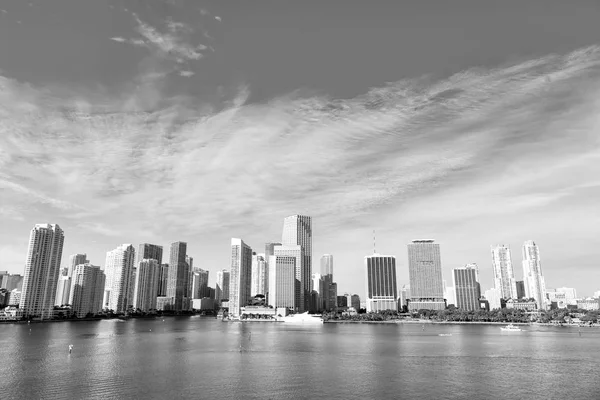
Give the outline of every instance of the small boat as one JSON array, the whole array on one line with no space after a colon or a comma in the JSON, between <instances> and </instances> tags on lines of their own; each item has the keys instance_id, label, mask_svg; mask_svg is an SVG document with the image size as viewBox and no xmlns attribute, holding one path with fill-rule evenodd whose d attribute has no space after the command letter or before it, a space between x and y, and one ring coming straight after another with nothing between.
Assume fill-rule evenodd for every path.
<instances>
[{"instance_id":1,"label":"small boat","mask_svg":"<svg viewBox=\"0 0 600 400\"><path fill-rule=\"evenodd\" d=\"M304 313L296 314L285 316L286 317L277 316L276 319L279 322L283 322L297 324L304 324L308 325L317 324L323 324L324 321L321 315L311 315L306 312Z\"/></svg>"},{"instance_id":2,"label":"small boat","mask_svg":"<svg viewBox=\"0 0 600 400\"><path fill-rule=\"evenodd\" d=\"M521 328L518 327L511 324L508 325L500 328L503 331L512 331L516 332L518 331L522 331Z\"/></svg>"},{"instance_id":3,"label":"small boat","mask_svg":"<svg viewBox=\"0 0 600 400\"><path fill-rule=\"evenodd\" d=\"M452 336L452 334L448 333L440 333L442 334L438 334L438 336Z\"/></svg>"}]
</instances>

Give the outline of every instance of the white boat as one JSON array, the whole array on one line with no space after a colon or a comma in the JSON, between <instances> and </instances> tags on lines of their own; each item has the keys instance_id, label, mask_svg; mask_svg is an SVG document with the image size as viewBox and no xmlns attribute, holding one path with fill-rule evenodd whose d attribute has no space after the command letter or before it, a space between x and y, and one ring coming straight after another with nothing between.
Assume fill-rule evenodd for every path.
<instances>
[{"instance_id":1,"label":"white boat","mask_svg":"<svg viewBox=\"0 0 600 400\"><path fill-rule=\"evenodd\" d=\"M508 325L500 328L503 331L512 331L516 332L518 331L522 331L521 328L518 327L511 324Z\"/></svg>"},{"instance_id":2,"label":"white boat","mask_svg":"<svg viewBox=\"0 0 600 400\"><path fill-rule=\"evenodd\" d=\"M307 312L303 313L290 315L283 317L279 316L275 317L278 322L282 322L296 324L312 325L317 324L323 324L323 319L321 315L312 315Z\"/></svg>"}]
</instances>

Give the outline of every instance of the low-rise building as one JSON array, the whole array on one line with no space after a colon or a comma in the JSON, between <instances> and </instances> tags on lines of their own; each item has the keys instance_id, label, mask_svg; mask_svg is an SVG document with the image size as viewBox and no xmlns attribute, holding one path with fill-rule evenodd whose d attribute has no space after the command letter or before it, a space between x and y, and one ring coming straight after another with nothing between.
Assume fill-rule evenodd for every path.
<instances>
[{"instance_id":1,"label":"low-rise building","mask_svg":"<svg viewBox=\"0 0 600 400\"><path fill-rule=\"evenodd\" d=\"M576 300L578 309L589 310L599 310L600 308L600 299L596 298L587 298L585 299L578 299Z\"/></svg>"},{"instance_id":2,"label":"low-rise building","mask_svg":"<svg viewBox=\"0 0 600 400\"><path fill-rule=\"evenodd\" d=\"M537 304L535 301L519 300L510 299L506 301L506 308L511 309L516 309L528 311L533 311L537 310Z\"/></svg>"}]
</instances>

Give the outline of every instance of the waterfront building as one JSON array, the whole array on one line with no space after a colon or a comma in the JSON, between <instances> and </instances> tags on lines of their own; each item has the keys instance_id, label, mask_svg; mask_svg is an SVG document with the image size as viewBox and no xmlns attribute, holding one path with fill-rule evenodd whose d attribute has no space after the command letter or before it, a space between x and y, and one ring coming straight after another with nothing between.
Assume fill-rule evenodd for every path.
<instances>
[{"instance_id":1,"label":"waterfront building","mask_svg":"<svg viewBox=\"0 0 600 400\"><path fill-rule=\"evenodd\" d=\"M360 299L359 295L355 294L354 293L351 297L350 302L350 306L354 308L357 311L359 311L361 307L360 306Z\"/></svg>"},{"instance_id":2,"label":"waterfront building","mask_svg":"<svg viewBox=\"0 0 600 400\"><path fill-rule=\"evenodd\" d=\"M209 289L208 285L209 277L209 271L198 268L194 268L192 275L192 289L191 291L192 295L192 299L200 299L209 297Z\"/></svg>"},{"instance_id":3,"label":"waterfront building","mask_svg":"<svg viewBox=\"0 0 600 400\"><path fill-rule=\"evenodd\" d=\"M224 269L216 272L215 300L219 306L223 300L229 300L229 291L230 275L229 271Z\"/></svg>"},{"instance_id":4,"label":"waterfront building","mask_svg":"<svg viewBox=\"0 0 600 400\"><path fill-rule=\"evenodd\" d=\"M260 294L266 296L268 289L267 263L264 257L264 254L258 254L254 253L252 257L252 270L251 277L252 281L251 290L251 296L255 296Z\"/></svg>"},{"instance_id":5,"label":"waterfront building","mask_svg":"<svg viewBox=\"0 0 600 400\"><path fill-rule=\"evenodd\" d=\"M525 282L523 281L516 281L516 287L517 297L518 299L522 299L525 298L526 294L525 287Z\"/></svg>"},{"instance_id":6,"label":"waterfront building","mask_svg":"<svg viewBox=\"0 0 600 400\"><path fill-rule=\"evenodd\" d=\"M139 245L137 256L138 262L135 264L139 265L142 260L147 260L152 259L156 260L158 265L162 265L163 255L163 247L159 245L147 243L144 243Z\"/></svg>"},{"instance_id":7,"label":"waterfront building","mask_svg":"<svg viewBox=\"0 0 600 400\"><path fill-rule=\"evenodd\" d=\"M252 249L240 239L236 238L231 238L231 263L229 289L229 315L235 318L239 318L240 314L240 308L246 305L251 296L251 283L252 261Z\"/></svg>"},{"instance_id":8,"label":"waterfront building","mask_svg":"<svg viewBox=\"0 0 600 400\"><path fill-rule=\"evenodd\" d=\"M168 276L169 264L165 263L160 265L159 273L158 278L158 282L157 297L165 297L167 292L168 282Z\"/></svg>"},{"instance_id":9,"label":"waterfront building","mask_svg":"<svg viewBox=\"0 0 600 400\"><path fill-rule=\"evenodd\" d=\"M410 287L411 286L406 284L402 286L400 293L401 301L401 305L404 306L408 306L411 296Z\"/></svg>"},{"instance_id":10,"label":"waterfront building","mask_svg":"<svg viewBox=\"0 0 600 400\"><path fill-rule=\"evenodd\" d=\"M562 309L567 308L568 304L567 297L566 299L566 294L561 292L557 292L556 289L547 289L546 294L547 303L552 307L550 308L555 308Z\"/></svg>"},{"instance_id":11,"label":"waterfront building","mask_svg":"<svg viewBox=\"0 0 600 400\"><path fill-rule=\"evenodd\" d=\"M531 240L527 240L523 246L523 262L522 260L525 291L525 297L535 299L535 300L540 310L546 310L546 292L545 281L543 276L540 258L539 247Z\"/></svg>"},{"instance_id":12,"label":"waterfront building","mask_svg":"<svg viewBox=\"0 0 600 400\"><path fill-rule=\"evenodd\" d=\"M364 257L365 270L366 274L366 308L367 312L374 312L386 310L392 310L397 311L397 292L396 269L396 258L393 256L374 254Z\"/></svg>"},{"instance_id":13,"label":"waterfront building","mask_svg":"<svg viewBox=\"0 0 600 400\"><path fill-rule=\"evenodd\" d=\"M596 311L600 309L600 299L596 298L591 298L589 297L585 299L578 299L576 300L577 304L577 308L580 309L591 311Z\"/></svg>"},{"instance_id":14,"label":"waterfront building","mask_svg":"<svg viewBox=\"0 0 600 400\"><path fill-rule=\"evenodd\" d=\"M309 310L304 308L305 303L304 298L305 293L302 286L302 276L303 272L302 265L303 260L305 260L304 255L304 248L300 245L284 245L280 246L276 246L274 250L275 256L290 257L295 257L295 287L294 294L295 292L294 308L292 310L299 312L304 312Z\"/></svg>"},{"instance_id":15,"label":"waterfront building","mask_svg":"<svg viewBox=\"0 0 600 400\"><path fill-rule=\"evenodd\" d=\"M83 318L90 314L95 315L101 312L105 285L106 276L100 267L86 263L75 266L72 272L72 285L70 291L69 303L73 313L79 318Z\"/></svg>"},{"instance_id":16,"label":"waterfront building","mask_svg":"<svg viewBox=\"0 0 600 400\"><path fill-rule=\"evenodd\" d=\"M74 269L77 265L89 263L89 260L87 260L87 256L85 253L81 254L77 253L78 254L73 254L69 256L69 262L67 275L71 277Z\"/></svg>"},{"instance_id":17,"label":"waterfront building","mask_svg":"<svg viewBox=\"0 0 600 400\"><path fill-rule=\"evenodd\" d=\"M310 216L296 215L292 215L284 219L282 238L282 246L302 246L302 253L300 265L296 264L296 278L300 283L300 296L297 296L297 307L300 312L308 311L310 307L310 296L312 289L311 285L312 267L312 220Z\"/></svg>"},{"instance_id":18,"label":"waterfront building","mask_svg":"<svg viewBox=\"0 0 600 400\"><path fill-rule=\"evenodd\" d=\"M114 313L125 313L129 307L133 305L133 292L134 288L133 275L133 270L135 259L135 248L130 244L123 244L112 250L107 253L105 267L106 280L103 306L109 310L113 310Z\"/></svg>"},{"instance_id":19,"label":"waterfront building","mask_svg":"<svg viewBox=\"0 0 600 400\"><path fill-rule=\"evenodd\" d=\"M456 291L454 287L450 286L445 286L444 289L444 299L445 299L448 306L452 304L456 306L457 306L456 293Z\"/></svg>"},{"instance_id":20,"label":"waterfront building","mask_svg":"<svg viewBox=\"0 0 600 400\"><path fill-rule=\"evenodd\" d=\"M296 272L297 270L296 263L300 261L299 257L282 255L272 255L269 261L269 295L268 304L276 309L279 308L287 308L293 310L297 308L297 285Z\"/></svg>"},{"instance_id":21,"label":"waterfront building","mask_svg":"<svg viewBox=\"0 0 600 400\"><path fill-rule=\"evenodd\" d=\"M186 260L187 242L175 242L171 244L166 297L171 298L170 309L177 312L184 311L189 309L189 301L187 296L189 289L188 290L189 280L189 266Z\"/></svg>"},{"instance_id":22,"label":"waterfront building","mask_svg":"<svg viewBox=\"0 0 600 400\"><path fill-rule=\"evenodd\" d=\"M22 291L21 291L17 289L13 289L10 293L8 297L8 301L7 302L8 306L19 306L20 308L21 297L22 299ZM46 317L49 318L51 317Z\"/></svg>"},{"instance_id":23,"label":"waterfront building","mask_svg":"<svg viewBox=\"0 0 600 400\"><path fill-rule=\"evenodd\" d=\"M458 309L468 311L474 311L480 309L479 300L481 296L480 285L478 281L478 275L477 270L470 265L467 265L462 268L456 268L452 270L453 274L453 281L456 303L454 303Z\"/></svg>"},{"instance_id":24,"label":"waterfront building","mask_svg":"<svg viewBox=\"0 0 600 400\"><path fill-rule=\"evenodd\" d=\"M184 296L186 298L192 299L194 298L193 291L194 290L193 285L193 274L194 270L193 265L193 257L186 255L185 260L188 266L188 281L187 279L188 284L185 291ZM191 304L190 302L190 306L191 308Z\"/></svg>"},{"instance_id":25,"label":"waterfront building","mask_svg":"<svg viewBox=\"0 0 600 400\"><path fill-rule=\"evenodd\" d=\"M323 282L323 292L321 296L324 311L335 311L337 307L337 285L334 285L333 276L333 256L330 254L324 254L320 260L320 272Z\"/></svg>"},{"instance_id":26,"label":"waterfront building","mask_svg":"<svg viewBox=\"0 0 600 400\"><path fill-rule=\"evenodd\" d=\"M538 309L539 309L539 307L536 301L530 301L526 299L518 300L514 299L510 299L506 301L506 308L509 309L515 309L527 311L534 311Z\"/></svg>"},{"instance_id":27,"label":"waterfront building","mask_svg":"<svg viewBox=\"0 0 600 400\"><path fill-rule=\"evenodd\" d=\"M503 299L517 299L516 281L512 264L511 254L509 246L503 245L497 245L491 247L492 258L494 279L495 287L500 290L501 295Z\"/></svg>"},{"instance_id":28,"label":"waterfront building","mask_svg":"<svg viewBox=\"0 0 600 400\"><path fill-rule=\"evenodd\" d=\"M593 297L596 298L600 298L600 291L596 291L593 293Z\"/></svg>"},{"instance_id":29,"label":"waterfront building","mask_svg":"<svg viewBox=\"0 0 600 400\"><path fill-rule=\"evenodd\" d=\"M5 275L3 279L3 284L2 288L9 290L7 291L11 291L17 288L20 292L21 291L23 287L23 281L24 277L22 275L18 274L8 274L10 275Z\"/></svg>"},{"instance_id":30,"label":"waterfront building","mask_svg":"<svg viewBox=\"0 0 600 400\"><path fill-rule=\"evenodd\" d=\"M576 302L577 296L575 288L561 287L555 289L557 293L564 293L565 297L565 301L567 302L567 305L576 305Z\"/></svg>"},{"instance_id":31,"label":"waterfront building","mask_svg":"<svg viewBox=\"0 0 600 400\"><path fill-rule=\"evenodd\" d=\"M19 307L26 316L35 316L41 319L48 319L53 317L53 311L62 255L64 239L64 231L56 224L36 224L31 231L20 300Z\"/></svg>"},{"instance_id":32,"label":"waterfront building","mask_svg":"<svg viewBox=\"0 0 600 400\"><path fill-rule=\"evenodd\" d=\"M408 262L411 293L411 297L409 305L409 310L414 311L421 309L440 310L444 310L446 306L443 294L444 290L443 285L440 249L439 244L434 243L434 240L413 240L408 246Z\"/></svg>"},{"instance_id":33,"label":"waterfront building","mask_svg":"<svg viewBox=\"0 0 600 400\"><path fill-rule=\"evenodd\" d=\"M342 311L346 311L348 308L348 300L346 295L341 295L343 296L337 296L337 306L338 310Z\"/></svg>"},{"instance_id":34,"label":"waterfront building","mask_svg":"<svg viewBox=\"0 0 600 400\"><path fill-rule=\"evenodd\" d=\"M148 259L143 259L138 262L137 271L135 281L134 298L133 305L135 310L139 310L146 313L152 310L156 309L157 299L156 293L158 292L160 266L159 261L153 258Z\"/></svg>"},{"instance_id":35,"label":"waterfront building","mask_svg":"<svg viewBox=\"0 0 600 400\"><path fill-rule=\"evenodd\" d=\"M55 306L61 306L69 304L71 284L72 280L71 276L61 275L58 282L57 286L57 290L55 298Z\"/></svg>"},{"instance_id":36,"label":"waterfront building","mask_svg":"<svg viewBox=\"0 0 600 400\"><path fill-rule=\"evenodd\" d=\"M490 311L491 310L498 309L502 307L502 294L501 289L495 287L485 291L484 296L487 301L488 301Z\"/></svg>"}]
</instances>

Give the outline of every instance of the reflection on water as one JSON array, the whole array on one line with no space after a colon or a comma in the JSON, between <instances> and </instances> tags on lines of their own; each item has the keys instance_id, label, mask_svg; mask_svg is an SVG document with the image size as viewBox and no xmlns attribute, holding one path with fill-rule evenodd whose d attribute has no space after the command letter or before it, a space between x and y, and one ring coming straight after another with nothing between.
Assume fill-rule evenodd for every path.
<instances>
[{"instance_id":1,"label":"reflection on water","mask_svg":"<svg viewBox=\"0 0 600 400\"><path fill-rule=\"evenodd\" d=\"M452 399L465 397L495 399L600 398L600 384L596 376L596 351L600 330L585 329L580 337L576 329L550 327L529 327L524 332L505 334L497 326L429 325L424 331L419 324L328 324L307 327L287 325L283 323L227 323L212 318L184 317L149 320L70 322L24 325L0 325L0 357L2 361L2 399L41 398L59 399L164 398L289 398L409 398ZM70 344L74 346L72 354L67 351Z\"/></svg>"}]
</instances>

